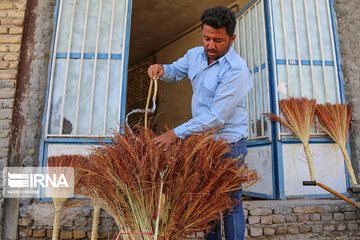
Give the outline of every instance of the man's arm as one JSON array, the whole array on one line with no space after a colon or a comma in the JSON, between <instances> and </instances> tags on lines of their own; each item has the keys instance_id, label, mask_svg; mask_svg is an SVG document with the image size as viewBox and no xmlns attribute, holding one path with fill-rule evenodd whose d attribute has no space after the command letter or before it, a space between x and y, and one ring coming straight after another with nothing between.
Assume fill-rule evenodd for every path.
<instances>
[{"instance_id":1,"label":"man's arm","mask_svg":"<svg viewBox=\"0 0 360 240\"><path fill-rule=\"evenodd\" d=\"M207 111L177 127L174 129L174 133L180 138L184 138L192 134L200 131L209 130L224 125L225 121L234 110L244 97L245 97L252 86L252 81L250 73L246 70L247 71L238 71L229 75L225 77L219 85L215 92L214 100L212 104Z\"/></svg>"},{"instance_id":2,"label":"man's arm","mask_svg":"<svg viewBox=\"0 0 360 240\"><path fill-rule=\"evenodd\" d=\"M159 79L159 78L164 81L170 82L174 82L179 81L187 77L188 63L188 53L181 58L171 64L167 65L161 65L157 64L151 65L148 69L148 74L151 79Z\"/></svg>"}]
</instances>

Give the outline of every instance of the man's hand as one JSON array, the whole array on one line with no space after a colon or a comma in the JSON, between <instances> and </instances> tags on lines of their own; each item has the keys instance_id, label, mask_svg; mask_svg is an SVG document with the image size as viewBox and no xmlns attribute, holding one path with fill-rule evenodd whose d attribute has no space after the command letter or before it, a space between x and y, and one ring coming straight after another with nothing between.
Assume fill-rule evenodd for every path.
<instances>
[{"instance_id":1,"label":"man's hand","mask_svg":"<svg viewBox=\"0 0 360 240\"><path fill-rule=\"evenodd\" d=\"M155 144L156 144L160 147L165 146L164 151L166 151L169 146L169 145L173 144L176 140L178 138L174 132L174 130L171 130L164 133L159 136L158 136L153 140Z\"/></svg>"},{"instance_id":2,"label":"man's hand","mask_svg":"<svg viewBox=\"0 0 360 240\"><path fill-rule=\"evenodd\" d=\"M148 74L150 78L156 80L154 79L158 79L164 74L164 70L163 66L162 66L158 64L153 64L155 65L151 65L148 69Z\"/></svg>"}]
</instances>

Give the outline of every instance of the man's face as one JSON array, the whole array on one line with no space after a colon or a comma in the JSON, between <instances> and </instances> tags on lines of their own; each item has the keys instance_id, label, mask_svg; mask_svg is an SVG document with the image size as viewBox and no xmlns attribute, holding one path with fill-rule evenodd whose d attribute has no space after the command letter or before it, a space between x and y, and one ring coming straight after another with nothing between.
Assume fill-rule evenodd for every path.
<instances>
[{"instance_id":1,"label":"man's face","mask_svg":"<svg viewBox=\"0 0 360 240\"><path fill-rule=\"evenodd\" d=\"M202 37L203 45L205 49L205 51L208 57L209 64L220 58L226 54L234 40L236 36L235 34L231 37L228 35L225 28L216 29L208 25L204 24L203 26L202 33Z\"/></svg>"}]
</instances>

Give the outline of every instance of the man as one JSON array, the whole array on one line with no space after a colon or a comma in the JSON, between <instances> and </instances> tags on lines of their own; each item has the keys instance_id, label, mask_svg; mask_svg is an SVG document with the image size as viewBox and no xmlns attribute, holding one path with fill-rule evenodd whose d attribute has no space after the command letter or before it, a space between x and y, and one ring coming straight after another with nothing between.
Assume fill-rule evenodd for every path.
<instances>
[{"instance_id":1,"label":"man","mask_svg":"<svg viewBox=\"0 0 360 240\"><path fill-rule=\"evenodd\" d=\"M183 139L190 135L200 131L223 127L215 132L214 139L223 138L229 142L231 150L228 154L234 158L239 157L239 164L242 165L247 151L247 127L246 96L252 85L252 79L245 62L234 50L231 46L236 36L234 33L236 22L235 13L226 7L219 6L205 10L201 16L202 26L202 38L203 46L191 49L181 58L169 65L151 65L148 70L149 76L153 79L157 78L170 82L179 81L187 77L191 80L193 91L191 107L193 118L172 130L168 131L154 139L155 143L166 148L179 138ZM241 190L232 196L241 202L224 219L226 240L237 240L244 239L245 221L241 199ZM205 239L221 239L220 226L215 226L214 230L207 235Z\"/></svg>"}]
</instances>

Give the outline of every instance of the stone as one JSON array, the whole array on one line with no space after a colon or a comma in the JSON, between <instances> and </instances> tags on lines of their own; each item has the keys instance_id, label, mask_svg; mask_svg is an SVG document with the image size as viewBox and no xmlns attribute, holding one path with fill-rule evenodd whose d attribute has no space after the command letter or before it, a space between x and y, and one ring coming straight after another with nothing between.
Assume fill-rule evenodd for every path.
<instances>
[{"instance_id":1,"label":"stone","mask_svg":"<svg viewBox=\"0 0 360 240\"><path fill-rule=\"evenodd\" d=\"M313 213L317 212L317 207L315 206L311 206L311 205L309 206L299 206L294 208L293 211L295 213L302 213L300 214L309 213Z\"/></svg>"},{"instance_id":2,"label":"stone","mask_svg":"<svg viewBox=\"0 0 360 240\"><path fill-rule=\"evenodd\" d=\"M269 225L272 224L272 216L261 216L261 224Z\"/></svg>"},{"instance_id":3,"label":"stone","mask_svg":"<svg viewBox=\"0 0 360 240\"><path fill-rule=\"evenodd\" d=\"M293 225L289 225L288 228L288 233L295 234L299 233L299 226Z\"/></svg>"},{"instance_id":4,"label":"stone","mask_svg":"<svg viewBox=\"0 0 360 240\"><path fill-rule=\"evenodd\" d=\"M354 231L359 229L358 224L359 223L353 222L349 223L348 222L347 226L350 231Z\"/></svg>"},{"instance_id":5,"label":"stone","mask_svg":"<svg viewBox=\"0 0 360 240\"><path fill-rule=\"evenodd\" d=\"M32 235L32 229L20 229L19 233L21 237L31 237Z\"/></svg>"},{"instance_id":6,"label":"stone","mask_svg":"<svg viewBox=\"0 0 360 240\"><path fill-rule=\"evenodd\" d=\"M5 99L14 98L15 96L15 89L0 89L0 99Z\"/></svg>"},{"instance_id":7,"label":"stone","mask_svg":"<svg viewBox=\"0 0 360 240\"><path fill-rule=\"evenodd\" d=\"M9 50L10 52L14 52L19 53L21 48L21 45L19 44L14 44L9 46Z\"/></svg>"},{"instance_id":8,"label":"stone","mask_svg":"<svg viewBox=\"0 0 360 240\"><path fill-rule=\"evenodd\" d=\"M0 79L16 79L17 75L17 72L12 70L0 70Z\"/></svg>"},{"instance_id":9,"label":"stone","mask_svg":"<svg viewBox=\"0 0 360 240\"><path fill-rule=\"evenodd\" d=\"M0 45L0 52L8 52L9 50L8 46L6 45ZM1 56L0 59L1 61Z\"/></svg>"},{"instance_id":10,"label":"stone","mask_svg":"<svg viewBox=\"0 0 360 240\"><path fill-rule=\"evenodd\" d=\"M345 220L355 220L356 218L356 212L345 212L344 215Z\"/></svg>"},{"instance_id":11,"label":"stone","mask_svg":"<svg viewBox=\"0 0 360 240\"><path fill-rule=\"evenodd\" d=\"M50 229L48 230L47 231L47 236L48 238L52 238L53 231L54 230Z\"/></svg>"},{"instance_id":12,"label":"stone","mask_svg":"<svg viewBox=\"0 0 360 240\"><path fill-rule=\"evenodd\" d=\"M279 223L284 223L285 221L285 216L283 215L273 215L272 218L273 223L276 223L274 224Z\"/></svg>"},{"instance_id":13,"label":"stone","mask_svg":"<svg viewBox=\"0 0 360 240\"><path fill-rule=\"evenodd\" d=\"M322 213L331 213L332 211L332 207L325 205L321 205L317 207L317 212Z\"/></svg>"},{"instance_id":14,"label":"stone","mask_svg":"<svg viewBox=\"0 0 360 240\"><path fill-rule=\"evenodd\" d=\"M9 3L0 2L0 10L8 10L13 8L13 4Z\"/></svg>"},{"instance_id":15,"label":"stone","mask_svg":"<svg viewBox=\"0 0 360 240\"><path fill-rule=\"evenodd\" d=\"M19 55L18 54L10 53L9 54L5 54L3 58L3 60L8 61L17 61L19 59Z\"/></svg>"},{"instance_id":16,"label":"stone","mask_svg":"<svg viewBox=\"0 0 360 240\"><path fill-rule=\"evenodd\" d=\"M21 36L1 36L0 34L0 44L17 44L21 43Z\"/></svg>"},{"instance_id":17,"label":"stone","mask_svg":"<svg viewBox=\"0 0 360 240\"><path fill-rule=\"evenodd\" d=\"M357 209L357 208L349 204L342 204L344 205L340 205L340 211L343 212L347 212L356 211Z\"/></svg>"},{"instance_id":18,"label":"stone","mask_svg":"<svg viewBox=\"0 0 360 240\"><path fill-rule=\"evenodd\" d=\"M346 229L346 225L344 224L338 224L337 229L337 231L344 231Z\"/></svg>"},{"instance_id":19,"label":"stone","mask_svg":"<svg viewBox=\"0 0 360 240\"><path fill-rule=\"evenodd\" d=\"M205 236L204 232L197 232L196 235L197 238L203 238L201 239L205 238Z\"/></svg>"},{"instance_id":20,"label":"stone","mask_svg":"<svg viewBox=\"0 0 360 240\"><path fill-rule=\"evenodd\" d=\"M338 212L339 212L339 206L335 205L336 206L332 206L332 212L335 212L333 213Z\"/></svg>"},{"instance_id":21,"label":"stone","mask_svg":"<svg viewBox=\"0 0 360 240\"><path fill-rule=\"evenodd\" d=\"M296 222L297 220L297 216L295 215L287 215L285 216L286 218L286 222Z\"/></svg>"},{"instance_id":22,"label":"stone","mask_svg":"<svg viewBox=\"0 0 360 240\"><path fill-rule=\"evenodd\" d=\"M342 221L346 218L344 218L344 214L342 213L334 213L334 220L338 221Z\"/></svg>"},{"instance_id":23,"label":"stone","mask_svg":"<svg viewBox=\"0 0 360 240\"><path fill-rule=\"evenodd\" d=\"M292 208L288 207L275 207L274 210L274 214L277 214L288 215L292 214Z\"/></svg>"},{"instance_id":24,"label":"stone","mask_svg":"<svg viewBox=\"0 0 360 240\"><path fill-rule=\"evenodd\" d=\"M75 227L83 227L87 225L88 223L88 219L87 221L86 217L77 217L79 218L75 219L74 223Z\"/></svg>"},{"instance_id":25,"label":"stone","mask_svg":"<svg viewBox=\"0 0 360 240\"><path fill-rule=\"evenodd\" d=\"M298 222L302 222L309 221L309 215L307 214L301 214L297 215L297 220Z\"/></svg>"},{"instance_id":26,"label":"stone","mask_svg":"<svg viewBox=\"0 0 360 240\"><path fill-rule=\"evenodd\" d=\"M311 227L307 225L300 225L299 230L301 233L306 233L311 231Z\"/></svg>"},{"instance_id":27,"label":"stone","mask_svg":"<svg viewBox=\"0 0 360 240\"><path fill-rule=\"evenodd\" d=\"M86 238L86 232L84 231L79 230L75 230L74 229L73 234L74 239L79 239Z\"/></svg>"},{"instance_id":28,"label":"stone","mask_svg":"<svg viewBox=\"0 0 360 240\"><path fill-rule=\"evenodd\" d=\"M0 106L3 108L13 108L14 104L14 99L1 99L0 102Z\"/></svg>"},{"instance_id":29,"label":"stone","mask_svg":"<svg viewBox=\"0 0 360 240\"><path fill-rule=\"evenodd\" d=\"M250 236L254 237L261 236L263 235L263 231L262 228L258 228L252 227L250 229Z\"/></svg>"},{"instance_id":30,"label":"stone","mask_svg":"<svg viewBox=\"0 0 360 240\"><path fill-rule=\"evenodd\" d=\"M311 214L310 216L310 220L313 221L320 221L320 214L318 213L314 213L316 214Z\"/></svg>"},{"instance_id":31,"label":"stone","mask_svg":"<svg viewBox=\"0 0 360 240\"><path fill-rule=\"evenodd\" d=\"M8 28L4 26L0 26L0 33L1 35L5 35L8 34Z\"/></svg>"},{"instance_id":32,"label":"stone","mask_svg":"<svg viewBox=\"0 0 360 240\"><path fill-rule=\"evenodd\" d=\"M333 220L332 213L325 213L321 214L321 221L329 221Z\"/></svg>"},{"instance_id":33,"label":"stone","mask_svg":"<svg viewBox=\"0 0 360 240\"><path fill-rule=\"evenodd\" d=\"M260 216L249 216L248 219L248 223L251 224L259 223L260 221Z\"/></svg>"},{"instance_id":34,"label":"stone","mask_svg":"<svg viewBox=\"0 0 360 240\"><path fill-rule=\"evenodd\" d=\"M335 231L335 226L333 225L324 225L323 230L326 231Z\"/></svg>"},{"instance_id":35,"label":"stone","mask_svg":"<svg viewBox=\"0 0 360 240\"><path fill-rule=\"evenodd\" d=\"M250 211L250 215L255 216L259 216L270 215L272 214L272 210L268 208L256 208L251 210Z\"/></svg>"},{"instance_id":36,"label":"stone","mask_svg":"<svg viewBox=\"0 0 360 240\"><path fill-rule=\"evenodd\" d=\"M9 68L10 64L9 62L5 62L1 61L0 64L0 70L5 70Z\"/></svg>"},{"instance_id":37,"label":"stone","mask_svg":"<svg viewBox=\"0 0 360 240\"><path fill-rule=\"evenodd\" d=\"M24 18L25 16L25 11L18 11L14 10L16 11L8 11L8 17L20 18Z\"/></svg>"},{"instance_id":38,"label":"stone","mask_svg":"<svg viewBox=\"0 0 360 240\"><path fill-rule=\"evenodd\" d=\"M34 230L33 231L33 237L45 237L46 235L46 230L44 229L36 229Z\"/></svg>"},{"instance_id":39,"label":"stone","mask_svg":"<svg viewBox=\"0 0 360 240\"><path fill-rule=\"evenodd\" d=\"M20 218L19 222L19 226L31 226L33 222L34 221L30 218L28 217L22 217L24 218Z\"/></svg>"},{"instance_id":40,"label":"stone","mask_svg":"<svg viewBox=\"0 0 360 240\"><path fill-rule=\"evenodd\" d=\"M276 235L282 235L287 233L287 226L277 226L275 229Z\"/></svg>"},{"instance_id":41,"label":"stone","mask_svg":"<svg viewBox=\"0 0 360 240\"><path fill-rule=\"evenodd\" d=\"M14 26L23 26L24 22L24 18L5 18L1 19L1 21L2 26L3 25Z\"/></svg>"},{"instance_id":42,"label":"stone","mask_svg":"<svg viewBox=\"0 0 360 240\"><path fill-rule=\"evenodd\" d=\"M321 225L313 225L312 227L312 231L313 233L317 233L322 232L323 228L323 226Z\"/></svg>"},{"instance_id":43,"label":"stone","mask_svg":"<svg viewBox=\"0 0 360 240\"><path fill-rule=\"evenodd\" d=\"M275 235L275 229L273 228L264 228L264 235L269 236Z\"/></svg>"},{"instance_id":44,"label":"stone","mask_svg":"<svg viewBox=\"0 0 360 240\"><path fill-rule=\"evenodd\" d=\"M248 210L246 209L244 209L244 214L246 218L248 215Z\"/></svg>"},{"instance_id":45,"label":"stone","mask_svg":"<svg viewBox=\"0 0 360 240\"><path fill-rule=\"evenodd\" d=\"M72 237L72 231L64 231L64 230L60 232L60 238L63 239L72 239L73 235Z\"/></svg>"}]
</instances>

